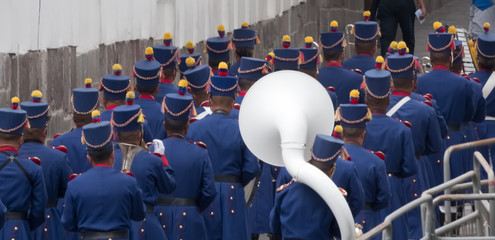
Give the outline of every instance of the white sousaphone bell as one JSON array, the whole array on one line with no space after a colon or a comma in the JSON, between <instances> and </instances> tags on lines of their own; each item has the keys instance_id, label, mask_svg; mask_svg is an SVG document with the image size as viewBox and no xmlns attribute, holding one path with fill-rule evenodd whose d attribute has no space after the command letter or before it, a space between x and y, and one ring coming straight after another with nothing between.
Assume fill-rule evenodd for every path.
<instances>
[{"instance_id":1,"label":"white sousaphone bell","mask_svg":"<svg viewBox=\"0 0 495 240\"><path fill-rule=\"evenodd\" d=\"M330 178L321 171L306 161L310 159L310 149L313 144L316 134L326 134L330 135L333 128L334 116L334 109L329 95L319 82L310 76L300 72L286 70L269 74L257 81L250 89L243 100L239 116L240 131L243 139L250 151L260 159L275 166L285 166L292 177L297 181L307 185L317 192L328 205L336 218L341 232L342 239L355 239L355 230L353 217L346 201L339 190Z\"/></svg>"}]
</instances>

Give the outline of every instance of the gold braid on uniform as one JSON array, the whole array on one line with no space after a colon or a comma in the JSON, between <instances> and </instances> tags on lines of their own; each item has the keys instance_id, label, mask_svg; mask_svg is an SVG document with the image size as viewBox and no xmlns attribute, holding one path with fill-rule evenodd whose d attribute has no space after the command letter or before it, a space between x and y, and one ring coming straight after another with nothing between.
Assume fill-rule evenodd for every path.
<instances>
[{"instance_id":1,"label":"gold braid on uniform","mask_svg":"<svg viewBox=\"0 0 495 240\"><path fill-rule=\"evenodd\" d=\"M113 129L109 136L107 140L101 144L97 145L93 145L89 143L86 141L84 141L87 146L94 148L100 148L107 144L107 143L111 141L113 134ZM85 139L84 132L83 130L82 133L82 139Z\"/></svg>"},{"instance_id":2,"label":"gold braid on uniform","mask_svg":"<svg viewBox=\"0 0 495 240\"><path fill-rule=\"evenodd\" d=\"M136 72L135 65L133 67L133 71L134 75L143 80L153 80L160 77L162 72L161 69L156 76L148 77L143 77L141 76Z\"/></svg>"},{"instance_id":3,"label":"gold braid on uniform","mask_svg":"<svg viewBox=\"0 0 495 240\"><path fill-rule=\"evenodd\" d=\"M280 60L283 61L288 61L286 62L291 61L298 61L300 57L300 52L297 57L293 58L285 58L279 57L275 55L274 54L274 59Z\"/></svg>"},{"instance_id":4,"label":"gold braid on uniform","mask_svg":"<svg viewBox=\"0 0 495 240\"><path fill-rule=\"evenodd\" d=\"M13 128L9 129L4 129L0 128L0 132L5 133L10 133L15 131L22 127L27 123L28 119L27 117L21 124Z\"/></svg>"},{"instance_id":5,"label":"gold braid on uniform","mask_svg":"<svg viewBox=\"0 0 495 240\"><path fill-rule=\"evenodd\" d=\"M73 96L71 96L71 102L72 108L74 112L75 113L81 115L87 115L89 114L98 107L99 103L99 99L97 100L95 105L90 110L86 112L81 112L77 111L74 105L73 100Z\"/></svg>"},{"instance_id":6,"label":"gold braid on uniform","mask_svg":"<svg viewBox=\"0 0 495 240\"><path fill-rule=\"evenodd\" d=\"M176 117L181 115L185 113L186 111L190 110L190 107L191 109L194 103L192 101L185 109L178 113L175 113L169 110L165 102L165 97L162 103L164 109L167 113L171 114L171 115Z\"/></svg>"},{"instance_id":7,"label":"gold braid on uniform","mask_svg":"<svg viewBox=\"0 0 495 240\"><path fill-rule=\"evenodd\" d=\"M370 41L372 40L381 34L380 31L379 25L377 28L376 34L369 38L365 38L359 37L355 32L354 34L355 38L356 38L362 41Z\"/></svg>"},{"instance_id":8,"label":"gold braid on uniform","mask_svg":"<svg viewBox=\"0 0 495 240\"><path fill-rule=\"evenodd\" d=\"M443 47L439 48L436 48L431 45L429 39L427 39L427 43L428 47L436 52L439 52L451 47L451 44L453 44L454 38L453 34L451 37L451 39L447 45Z\"/></svg>"},{"instance_id":9,"label":"gold braid on uniform","mask_svg":"<svg viewBox=\"0 0 495 240\"><path fill-rule=\"evenodd\" d=\"M389 65L387 64L386 66L388 71L392 72L393 73L398 73L406 71L413 67L415 63L414 58L413 58L411 62L407 67L400 69L391 69Z\"/></svg>"},{"instance_id":10,"label":"gold braid on uniform","mask_svg":"<svg viewBox=\"0 0 495 240\"><path fill-rule=\"evenodd\" d=\"M322 159L315 156L312 150L311 151L312 158L317 161L322 162L326 162L331 160L337 157L342 151L342 146L334 155L327 158Z\"/></svg>"},{"instance_id":11,"label":"gold braid on uniform","mask_svg":"<svg viewBox=\"0 0 495 240\"><path fill-rule=\"evenodd\" d=\"M108 92L115 94L121 93L126 91L131 88L131 83L129 80L129 83L127 87L121 90L113 90L108 88L104 85L102 81L103 79L102 77L100 80L100 86L101 86Z\"/></svg>"},{"instance_id":12,"label":"gold braid on uniform","mask_svg":"<svg viewBox=\"0 0 495 240\"><path fill-rule=\"evenodd\" d=\"M226 92L231 91L237 88L238 84L236 81L236 84L234 86L228 89L222 89L217 87L211 82L210 81L210 86L211 86L218 91L222 92Z\"/></svg>"},{"instance_id":13,"label":"gold braid on uniform","mask_svg":"<svg viewBox=\"0 0 495 240\"><path fill-rule=\"evenodd\" d=\"M238 72L243 74L248 73L249 73L261 70L264 68L267 68L268 67L266 63L265 64L259 67L253 69L245 70L240 70L240 68L239 66Z\"/></svg>"},{"instance_id":14,"label":"gold braid on uniform","mask_svg":"<svg viewBox=\"0 0 495 240\"><path fill-rule=\"evenodd\" d=\"M142 114L142 109L140 109L138 113L137 113L125 122L121 124L116 123L114 120L114 111L112 111L111 120L111 124L116 127L120 127L119 128L127 126L127 125Z\"/></svg>"},{"instance_id":15,"label":"gold braid on uniform","mask_svg":"<svg viewBox=\"0 0 495 240\"><path fill-rule=\"evenodd\" d=\"M43 112L37 115L33 116L27 116L28 119L33 119L38 118L44 115L49 111L50 107L49 105L46 110Z\"/></svg>"}]
</instances>

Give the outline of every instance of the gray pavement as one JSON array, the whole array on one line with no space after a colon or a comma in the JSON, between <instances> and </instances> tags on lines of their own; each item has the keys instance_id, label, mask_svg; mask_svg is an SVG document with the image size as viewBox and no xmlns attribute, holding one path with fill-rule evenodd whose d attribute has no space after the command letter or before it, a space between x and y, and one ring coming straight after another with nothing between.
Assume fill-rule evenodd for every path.
<instances>
[{"instance_id":1,"label":"gray pavement","mask_svg":"<svg viewBox=\"0 0 495 240\"><path fill-rule=\"evenodd\" d=\"M427 34L433 32L433 22L438 21L442 22L445 25L453 25L457 27L461 27L467 30L469 25L470 5L472 1L462 0L453 0L436 10L432 12L428 12L425 20L422 25L416 20L415 27L415 36L416 42L415 51L415 55L419 57L425 56L429 55L426 49L426 40Z\"/></svg>"}]
</instances>

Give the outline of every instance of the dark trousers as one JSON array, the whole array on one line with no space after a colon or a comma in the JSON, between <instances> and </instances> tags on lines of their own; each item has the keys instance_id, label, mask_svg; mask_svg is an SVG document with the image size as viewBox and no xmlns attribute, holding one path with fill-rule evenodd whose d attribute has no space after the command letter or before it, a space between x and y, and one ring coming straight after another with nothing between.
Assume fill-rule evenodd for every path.
<instances>
[{"instance_id":1,"label":"dark trousers","mask_svg":"<svg viewBox=\"0 0 495 240\"><path fill-rule=\"evenodd\" d=\"M381 16L380 19L380 26L381 36L380 40L381 46L381 55L384 57L391 42L394 41L397 34L397 27L400 26L403 36L403 40L406 44L409 49L410 54L414 54L415 40L414 34L414 30L415 14L403 14L397 13L393 15Z\"/></svg>"}]
</instances>

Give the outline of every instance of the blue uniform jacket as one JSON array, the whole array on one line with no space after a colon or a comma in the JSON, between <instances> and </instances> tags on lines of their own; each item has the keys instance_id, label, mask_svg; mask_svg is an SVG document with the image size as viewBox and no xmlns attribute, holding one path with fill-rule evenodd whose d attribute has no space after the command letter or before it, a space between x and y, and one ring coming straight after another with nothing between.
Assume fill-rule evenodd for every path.
<instances>
[{"instance_id":1,"label":"blue uniform jacket","mask_svg":"<svg viewBox=\"0 0 495 240\"><path fill-rule=\"evenodd\" d=\"M386 207L389 203L391 196L391 194L386 172L384 161L379 158L374 154L357 145L350 143L346 143L344 147L351 158L357 171L360 180L363 187L364 193L365 206L355 218L355 222L361 224L363 227L363 232L367 232L382 222L378 211Z\"/></svg>"},{"instance_id":2,"label":"blue uniform jacket","mask_svg":"<svg viewBox=\"0 0 495 240\"><path fill-rule=\"evenodd\" d=\"M157 95L155 97L155 101L156 101L160 104L162 104L163 100L163 98L167 95L165 94L174 93L178 93L178 87L171 83L165 82L161 82L159 85L159 91Z\"/></svg>"},{"instance_id":3,"label":"blue uniform jacket","mask_svg":"<svg viewBox=\"0 0 495 240\"><path fill-rule=\"evenodd\" d=\"M274 207L270 214L270 224L273 234L286 238L303 239L333 239L333 237L339 237L340 233L338 229L337 222L332 212L326 203L314 190L302 183L292 181L283 187L278 188L275 198Z\"/></svg>"},{"instance_id":4,"label":"blue uniform jacket","mask_svg":"<svg viewBox=\"0 0 495 240\"><path fill-rule=\"evenodd\" d=\"M145 204L155 205L156 201L158 198L159 193L172 193L176 188L176 184L174 172L170 165L164 166L162 159L154 155L147 151L144 150L135 155L130 171L132 172L137 182L140 189L142 190L143 200ZM122 153L118 145L115 143L115 160L113 168L119 171L122 169Z\"/></svg>"},{"instance_id":5,"label":"blue uniform jacket","mask_svg":"<svg viewBox=\"0 0 495 240\"><path fill-rule=\"evenodd\" d=\"M160 193L169 193L175 190L176 186L173 169L169 166L164 166L162 159L144 150L135 155L130 169L138 183L138 187L142 190L143 198L143 202L149 207L154 206ZM149 240L162 239L166 239L166 236L158 219L155 215L153 209L147 209L146 216L146 221L137 222L133 220L130 235L130 239L135 240L140 240L144 239ZM118 170L122 170L122 152L117 144L116 146L115 151L115 158L114 169Z\"/></svg>"},{"instance_id":6,"label":"blue uniform jacket","mask_svg":"<svg viewBox=\"0 0 495 240\"><path fill-rule=\"evenodd\" d=\"M18 155L17 160L26 172L27 176L23 173L20 167L13 162L9 162L0 172L0 195L5 206L8 212L20 212L27 213L27 220L10 220L6 221L3 228L0 232L0 239L10 239L13 237L20 239L30 239L30 232L42 224L45 220L45 209L47 198L42 168L23 155ZM3 147L0 150L12 155L16 154L13 148ZM9 161L6 155L0 153L0 166L6 161ZM13 231L15 227L19 227L17 231ZM11 235L15 233L15 236Z\"/></svg>"},{"instance_id":7,"label":"blue uniform jacket","mask_svg":"<svg viewBox=\"0 0 495 240\"><path fill-rule=\"evenodd\" d=\"M353 69L357 69L361 70L363 74L367 71L370 70L375 69L375 59L371 56L364 54L358 54L348 59L343 62L343 66L347 68Z\"/></svg>"},{"instance_id":8,"label":"blue uniform jacket","mask_svg":"<svg viewBox=\"0 0 495 240\"><path fill-rule=\"evenodd\" d=\"M490 116L495 117L495 91L492 91L488 96L486 99L486 116ZM477 78L480 82L483 88L492 73L491 71L481 70L469 75L469 77L473 78Z\"/></svg>"},{"instance_id":9,"label":"blue uniform jacket","mask_svg":"<svg viewBox=\"0 0 495 240\"><path fill-rule=\"evenodd\" d=\"M0 231L3 227L4 221L5 221L4 214L6 212L6 208L0 199Z\"/></svg>"},{"instance_id":10,"label":"blue uniform jacket","mask_svg":"<svg viewBox=\"0 0 495 240\"><path fill-rule=\"evenodd\" d=\"M214 113L201 120L191 124L187 134L187 138L196 141L200 141L206 144L215 175L233 175L241 177L241 184L245 185L256 176L259 170L259 166L257 158L249 151L241 137L238 122L226 115L218 113Z\"/></svg>"},{"instance_id":11,"label":"blue uniform jacket","mask_svg":"<svg viewBox=\"0 0 495 240\"><path fill-rule=\"evenodd\" d=\"M442 150L442 140L440 130L434 109L426 104L425 104L412 99L407 102L399 109L395 113L395 114L391 117L410 122L412 126L411 131L416 155L426 155L438 152ZM389 110L405 97L404 95L394 95L390 97Z\"/></svg>"},{"instance_id":12,"label":"blue uniform jacket","mask_svg":"<svg viewBox=\"0 0 495 240\"><path fill-rule=\"evenodd\" d=\"M142 193L137 184L136 179L112 168L107 165L95 165L94 167L69 182L65 197L65 208L61 220L64 227L71 231L109 231L121 229L129 229L131 225L131 220L138 221L142 220L145 216L144 206L142 197Z\"/></svg>"},{"instance_id":13,"label":"blue uniform jacket","mask_svg":"<svg viewBox=\"0 0 495 240\"><path fill-rule=\"evenodd\" d=\"M373 114L371 121L367 123L367 130L365 139L362 147L375 151L382 151L385 155L385 161L387 172L392 173L400 177L408 177L413 175L416 173L417 169L415 162L416 161L413 144L411 130L398 120L391 118L383 114Z\"/></svg>"},{"instance_id":14,"label":"blue uniform jacket","mask_svg":"<svg viewBox=\"0 0 495 240\"><path fill-rule=\"evenodd\" d=\"M472 106L472 89L469 83L466 79L455 74L445 69L439 69L437 68L426 74L425 74L418 78L418 86L416 92L420 94L425 94L430 93L436 101L446 121L447 125L459 125L467 119L471 119L474 114Z\"/></svg>"},{"instance_id":15,"label":"blue uniform jacket","mask_svg":"<svg viewBox=\"0 0 495 240\"><path fill-rule=\"evenodd\" d=\"M36 157L40 159L45 183L48 200L48 202L55 202L59 198L63 198L66 190L69 177L72 173L67 156L66 154L58 150L47 147L40 143L30 141L23 144L19 150L19 154L31 157Z\"/></svg>"},{"instance_id":16,"label":"blue uniform jacket","mask_svg":"<svg viewBox=\"0 0 495 240\"><path fill-rule=\"evenodd\" d=\"M144 96L142 95L137 100L136 98L135 103L141 106L144 115L148 123L149 129L151 130L152 138L155 139L164 139L166 135L164 127L164 115L162 111L161 104L157 102L154 99L142 98Z\"/></svg>"},{"instance_id":17,"label":"blue uniform jacket","mask_svg":"<svg viewBox=\"0 0 495 240\"><path fill-rule=\"evenodd\" d=\"M349 93L354 89L360 90L360 103L364 103L364 94L360 88L363 80L363 76L359 74L338 65L332 65L319 69L318 81L326 88L332 86L336 89L337 98L340 104L344 104L349 103Z\"/></svg>"},{"instance_id":18,"label":"blue uniform jacket","mask_svg":"<svg viewBox=\"0 0 495 240\"><path fill-rule=\"evenodd\" d=\"M67 157L69 161L72 172L78 174L84 172L92 167L87 158L86 144L81 144L82 128L76 128L56 138L51 142L51 146L57 147L63 144L67 149Z\"/></svg>"},{"instance_id":19,"label":"blue uniform jacket","mask_svg":"<svg viewBox=\"0 0 495 240\"><path fill-rule=\"evenodd\" d=\"M354 218L357 216L363 207L365 202L365 194L357 171L353 162L345 160L339 157L336 161L336 169L332 179L336 185L340 188L344 189L348 193L346 198Z\"/></svg>"},{"instance_id":20,"label":"blue uniform jacket","mask_svg":"<svg viewBox=\"0 0 495 240\"><path fill-rule=\"evenodd\" d=\"M432 106L435 111L441 134L441 138L444 139L445 139L448 133L448 130L447 125L443 116L437 104L435 99L433 99L429 102L431 102ZM421 95L415 92L411 92L410 97L412 98L410 99L416 100L422 102L426 101L427 99Z\"/></svg>"},{"instance_id":21,"label":"blue uniform jacket","mask_svg":"<svg viewBox=\"0 0 495 240\"><path fill-rule=\"evenodd\" d=\"M194 199L198 206L156 206L155 212L167 235L168 239L188 239L207 240L204 221L200 212L207 208L212 202L217 194L215 184L213 170L207 150L200 147L195 144L180 138L169 137L163 141L165 149L165 155L170 164L174 167L177 186L173 193L160 195L161 197L172 198L181 198Z\"/></svg>"},{"instance_id":22,"label":"blue uniform jacket","mask_svg":"<svg viewBox=\"0 0 495 240\"><path fill-rule=\"evenodd\" d=\"M407 203L407 193L403 186L403 180L417 173L417 169L416 160L412 138L411 130L398 120L389 117L384 114L373 114L371 121L367 123L367 130L364 142L363 147L375 151L382 151L385 155L385 163L389 178L390 188L392 195L390 205L379 211L382 218L401 207ZM393 239L408 239L408 228L406 216L401 216L393 222Z\"/></svg>"},{"instance_id":23,"label":"blue uniform jacket","mask_svg":"<svg viewBox=\"0 0 495 240\"><path fill-rule=\"evenodd\" d=\"M205 221L208 237L209 240L224 239L241 239L246 240L250 238L250 233L247 225L246 204L244 197L244 186L255 177L259 170L258 160L247 148L241 137L239 127L238 121L228 116L221 113L213 113L213 114L191 124L187 134L187 138L196 141L204 142L208 148L208 154L210 158L215 176L229 175L239 177L240 182L216 182L216 189L218 194L214 201L206 210L203 214Z\"/></svg>"}]
</instances>

